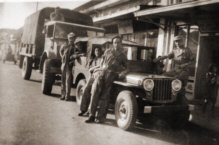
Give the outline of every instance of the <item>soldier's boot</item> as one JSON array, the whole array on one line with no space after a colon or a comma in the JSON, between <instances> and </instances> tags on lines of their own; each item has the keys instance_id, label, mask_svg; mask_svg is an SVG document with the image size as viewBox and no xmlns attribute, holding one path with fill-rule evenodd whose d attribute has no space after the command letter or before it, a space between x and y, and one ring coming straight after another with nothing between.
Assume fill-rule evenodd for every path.
<instances>
[{"instance_id":1,"label":"soldier's boot","mask_svg":"<svg viewBox=\"0 0 219 145\"><path fill-rule=\"evenodd\" d=\"M87 119L89 120L85 120L85 123L93 123L95 121L95 117L93 116L91 116Z\"/></svg>"},{"instance_id":2,"label":"soldier's boot","mask_svg":"<svg viewBox=\"0 0 219 145\"><path fill-rule=\"evenodd\" d=\"M82 111L77 115L79 116L83 116L86 112L87 111Z\"/></svg>"},{"instance_id":3,"label":"soldier's boot","mask_svg":"<svg viewBox=\"0 0 219 145\"><path fill-rule=\"evenodd\" d=\"M64 100L65 98L65 94L63 90L62 89L61 94L60 100Z\"/></svg>"},{"instance_id":4,"label":"soldier's boot","mask_svg":"<svg viewBox=\"0 0 219 145\"><path fill-rule=\"evenodd\" d=\"M97 116L97 122L100 123L104 123L106 119L107 109L106 110L107 105L106 107L106 101L104 100L100 100L99 103L99 108Z\"/></svg>"}]
</instances>

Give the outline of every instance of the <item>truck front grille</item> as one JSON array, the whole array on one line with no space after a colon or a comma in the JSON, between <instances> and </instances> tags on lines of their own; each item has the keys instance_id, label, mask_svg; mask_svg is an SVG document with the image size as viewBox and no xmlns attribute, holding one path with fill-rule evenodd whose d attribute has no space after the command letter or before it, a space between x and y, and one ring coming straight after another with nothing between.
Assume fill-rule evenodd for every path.
<instances>
[{"instance_id":1,"label":"truck front grille","mask_svg":"<svg viewBox=\"0 0 219 145\"><path fill-rule=\"evenodd\" d=\"M171 84L172 80L168 79L155 79L154 82L153 97L153 101L160 101L158 102L166 101L164 102L168 101L167 102L172 100L171 93L172 95L171 91L172 93L171 89L172 90Z\"/></svg>"}]
</instances>

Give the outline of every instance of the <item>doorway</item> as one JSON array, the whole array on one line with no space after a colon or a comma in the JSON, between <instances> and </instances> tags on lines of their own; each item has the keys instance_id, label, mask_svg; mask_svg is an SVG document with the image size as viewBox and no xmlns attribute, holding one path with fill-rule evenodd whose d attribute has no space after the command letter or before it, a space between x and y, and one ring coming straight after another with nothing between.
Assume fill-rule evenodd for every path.
<instances>
[{"instance_id":1,"label":"doorway","mask_svg":"<svg viewBox=\"0 0 219 145\"><path fill-rule=\"evenodd\" d=\"M204 81L206 76L205 76L208 69L209 64L215 64L219 69L219 36L202 36L201 34L200 39L200 45L199 52L198 63L196 72L195 85L195 99L203 99L204 97L205 91L206 93L205 81ZM219 101L217 101L218 106L219 105Z\"/></svg>"}]
</instances>

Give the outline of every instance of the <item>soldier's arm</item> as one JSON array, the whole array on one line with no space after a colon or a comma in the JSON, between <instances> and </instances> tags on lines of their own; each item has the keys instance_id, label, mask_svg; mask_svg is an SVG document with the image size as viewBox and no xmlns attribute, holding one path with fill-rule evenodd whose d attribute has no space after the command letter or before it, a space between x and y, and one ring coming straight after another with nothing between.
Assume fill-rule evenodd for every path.
<instances>
[{"instance_id":1,"label":"soldier's arm","mask_svg":"<svg viewBox=\"0 0 219 145\"><path fill-rule=\"evenodd\" d=\"M153 62L156 63L159 61L161 61L168 58L168 59L172 59L174 57L174 53L172 51L170 54L162 56L159 57L154 59Z\"/></svg>"},{"instance_id":2,"label":"soldier's arm","mask_svg":"<svg viewBox=\"0 0 219 145\"><path fill-rule=\"evenodd\" d=\"M189 48L188 48L186 52L187 53L186 57L187 56L189 61L186 63L181 65L181 68L189 67L190 66L195 65L195 58L193 54Z\"/></svg>"},{"instance_id":3,"label":"soldier's arm","mask_svg":"<svg viewBox=\"0 0 219 145\"><path fill-rule=\"evenodd\" d=\"M64 47L66 46L62 45L59 52L61 57L62 58L64 54Z\"/></svg>"},{"instance_id":4,"label":"soldier's arm","mask_svg":"<svg viewBox=\"0 0 219 145\"><path fill-rule=\"evenodd\" d=\"M122 55L121 59L122 57L122 70L119 74L119 79L124 79L126 74L129 72L128 67L128 61L126 56L124 55Z\"/></svg>"}]
</instances>

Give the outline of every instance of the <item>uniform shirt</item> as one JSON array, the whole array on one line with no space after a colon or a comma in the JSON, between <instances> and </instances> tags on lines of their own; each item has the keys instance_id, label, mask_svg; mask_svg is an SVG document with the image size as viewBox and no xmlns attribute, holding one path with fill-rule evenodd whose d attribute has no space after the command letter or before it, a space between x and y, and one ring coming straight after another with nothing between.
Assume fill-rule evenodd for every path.
<instances>
[{"instance_id":1,"label":"uniform shirt","mask_svg":"<svg viewBox=\"0 0 219 145\"><path fill-rule=\"evenodd\" d=\"M217 74L212 72L207 72L206 75L206 80L208 85L212 85L212 86L216 84L217 78Z\"/></svg>"},{"instance_id":2,"label":"uniform shirt","mask_svg":"<svg viewBox=\"0 0 219 145\"><path fill-rule=\"evenodd\" d=\"M120 51L116 51L112 49L107 49L109 50L106 50L103 56L102 64L101 64L104 70L113 71L111 72L119 73L123 71L127 68L127 57Z\"/></svg>"},{"instance_id":3,"label":"uniform shirt","mask_svg":"<svg viewBox=\"0 0 219 145\"><path fill-rule=\"evenodd\" d=\"M73 53L74 55L75 50L75 46L73 45L69 45L71 44L67 45L63 45L60 50L61 60L62 64L61 68L62 72L66 67L66 66L71 67L73 67L69 65L70 59L70 57Z\"/></svg>"},{"instance_id":4,"label":"uniform shirt","mask_svg":"<svg viewBox=\"0 0 219 145\"><path fill-rule=\"evenodd\" d=\"M95 58L91 60L89 67L89 68L93 68L92 67L100 65L102 58L103 57L95 57Z\"/></svg>"},{"instance_id":5,"label":"uniform shirt","mask_svg":"<svg viewBox=\"0 0 219 145\"><path fill-rule=\"evenodd\" d=\"M177 48L173 50L168 56L168 58L173 60L173 67L178 70L184 69L180 67L193 61L194 61L194 57L190 49L188 48L181 49Z\"/></svg>"}]
</instances>

